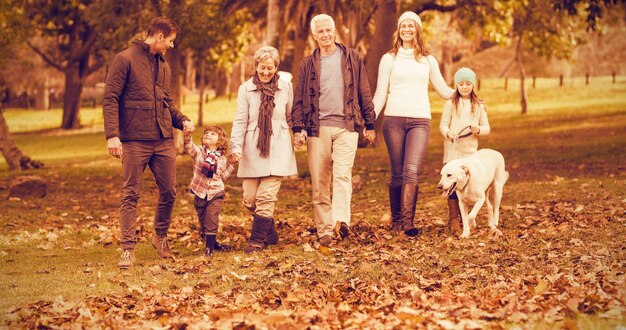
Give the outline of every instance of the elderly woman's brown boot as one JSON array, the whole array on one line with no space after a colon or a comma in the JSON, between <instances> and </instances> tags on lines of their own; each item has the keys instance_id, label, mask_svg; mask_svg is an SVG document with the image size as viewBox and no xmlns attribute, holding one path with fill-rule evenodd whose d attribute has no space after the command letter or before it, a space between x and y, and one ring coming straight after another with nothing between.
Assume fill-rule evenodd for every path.
<instances>
[{"instance_id":1,"label":"elderly woman's brown boot","mask_svg":"<svg viewBox=\"0 0 626 330\"><path fill-rule=\"evenodd\" d=\"M254 215L252 224L251 233L247 246L244 251L247 253L263 250L266 247L265 240L272 225L272 218L268 218L257 215Z\"/></svg>"},{"instance_id":2,"label":"elderly woman's brown boot","mask_svg":"<svg viewBox=\"0 0 626 330\"><path fill-rule=\"evenodd\" d=\"M272 218L271 221L271 225L269 228L268 233L264 241L265 245L274 245L278 243L279 238L278 233L276 229L276 223L274 218Z\"/></svg>"}]
</instances>

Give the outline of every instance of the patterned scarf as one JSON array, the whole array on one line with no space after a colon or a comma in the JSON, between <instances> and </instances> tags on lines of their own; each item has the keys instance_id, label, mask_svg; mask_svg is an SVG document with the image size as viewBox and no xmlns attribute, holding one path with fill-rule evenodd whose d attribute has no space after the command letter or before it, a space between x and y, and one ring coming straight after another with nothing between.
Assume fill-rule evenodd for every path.
<instances>
[{"instance_id":1,"label":"patterned scarf","mask_svg":"<svg viewBox=\"0 0 626 330\"><path fill-rule=\"evenodd\" d=\"M275 93L278 88L278 76L276 73L268 83L262 83L257 73L253 77L253 82L258 90L261 92L261 101L258 118L259 136L257 143L257 147L260 151L260 156L266 159L269 155L270 149L270 141L272 133L272 118L275 105L274 100Z\"/></svg>"},{"instance_id":2,"label":"patterned scarf","mask_svg":"<svg viewBox=\"0 0 626 330\"><path fill-rule=\"evenodd\" d=\"M213 151L203 147L203 155L204 161L202 165L201 173L209 178L213 178L214 173L217 171L218 161L221 156L221 152L218 150Z\"/></svg>"}]
</instances>

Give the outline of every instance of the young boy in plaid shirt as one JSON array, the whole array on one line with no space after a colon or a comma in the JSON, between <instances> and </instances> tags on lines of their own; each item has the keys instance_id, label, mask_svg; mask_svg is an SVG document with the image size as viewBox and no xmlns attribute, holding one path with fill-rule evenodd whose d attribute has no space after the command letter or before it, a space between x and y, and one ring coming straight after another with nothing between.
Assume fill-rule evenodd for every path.
<instances>
[{"instance_id":1,"label":"young boy in plaid shirt","mask_svg":"<svg viewBox=\"0 0 626 330\"><path fill-rule=\"evenodd\" d=\"M229 141L224 130L218 126L208 126L204 131L201 141L203 146L194 145L191 134L184 135L184 149L192 157L194 166L193 177L190 186L190 191L195 195L194 204L197 213L200 226L200 235L205 243L205 256L211 257L214 251L224 250L226 246L221 246L216 240L219 223L219 216L225 195L225 189L223 181L228 178L235 168L234 163L229 163L227 155Z\"/></svg>"}]
</instances>

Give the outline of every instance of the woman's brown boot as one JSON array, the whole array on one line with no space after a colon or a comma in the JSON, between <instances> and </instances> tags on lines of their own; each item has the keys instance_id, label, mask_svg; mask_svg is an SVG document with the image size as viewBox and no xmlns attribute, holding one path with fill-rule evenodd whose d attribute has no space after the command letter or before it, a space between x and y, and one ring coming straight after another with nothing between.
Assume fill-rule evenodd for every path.
<instances>
[{"instance_id":1,"label":"woman's brown boot","mask_svg":"<svg viewBox=\"0 0 626 330\"><path fill-rule=\"evenodd\" d=\"M419 230L414 226L414 222L415 210L419 192L419 187L417 183L405 183L402 185L401 204L401 221L402 225L401 229L406 236L413 237L419 235Z\"/></svg>"},{"instance_id":2,"label":"woman's brown boot","mask_svg":"<svg viewBox=\"0 0 626 330\"><path fill-rule=\"evenodd\" d=\"M401 217L402 199L402 186L388 185L389 194L389 198L391 214L391 226L390 230L396 232L401 231L402 227Z\"/></svg>"}]
</instances>

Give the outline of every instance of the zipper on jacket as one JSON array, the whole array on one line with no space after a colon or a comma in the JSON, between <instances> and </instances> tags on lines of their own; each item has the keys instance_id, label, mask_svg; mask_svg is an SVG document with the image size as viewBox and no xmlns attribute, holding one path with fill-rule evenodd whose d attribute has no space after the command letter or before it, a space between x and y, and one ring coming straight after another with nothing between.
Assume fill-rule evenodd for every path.
<instances>
[{"instance_id":1,"label":"zipper on jacket","mask_svg":"<svg viewBox=\"0 0 626 330\"><path fill-rule=\"evenodd\" d=\"M159 124L157 102L157 93L156 89L157 85L158 73L159 62L158 54L152 55L150 52L149 56L151 57L151 66L153 70L153 99L154 119L155 119L156 137L159 138L162 136L161 129Z\"/></svg>"}]
</instances>

